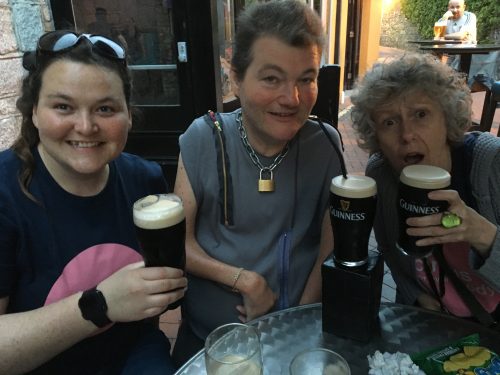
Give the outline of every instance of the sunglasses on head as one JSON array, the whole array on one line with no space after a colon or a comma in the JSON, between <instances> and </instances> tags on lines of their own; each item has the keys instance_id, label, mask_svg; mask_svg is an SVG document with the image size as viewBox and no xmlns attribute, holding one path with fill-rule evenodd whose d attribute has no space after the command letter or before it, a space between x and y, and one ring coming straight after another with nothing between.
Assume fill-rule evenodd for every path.
<instances>
[{"instance_id":1,"label":"sunglasses on head","mask_svg":"<svg viewBox=\"0 0 500 375\"><path fill-rule=\"evenodd\" d=\"M62 53L71 49L78 45L82 40L86 40L91 44L94 51L103 56L125 62L126 56L125 49L112 40L100 35L86 34L79 34L69 31L65 32L59 31L54 31L45 34L38 40L37 53L42 54L55 54Z\"/></svg>"}]
</instances>

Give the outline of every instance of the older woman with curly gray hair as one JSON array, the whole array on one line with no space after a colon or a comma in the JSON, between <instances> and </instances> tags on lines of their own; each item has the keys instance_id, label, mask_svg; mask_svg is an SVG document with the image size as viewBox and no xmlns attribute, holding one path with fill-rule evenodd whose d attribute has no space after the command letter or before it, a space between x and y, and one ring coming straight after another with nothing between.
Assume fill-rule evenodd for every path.
<instances>
[{"instance_id":1,"label":"older woman with curly gray hair","mask_svg":"<svg viewBox=\"0 0 500 375\"><path fill-rule=\"evenodd\" d=\"M443 278L433 254L425 259L433 275L425 274L424 260L411 258L397 250L397 187L400 172L406 165L421 164L437 166L447 170L452 176L450 189L429 192L429 199L447 201L449 210L460 217L460 225L448 229L441 225L441 214L409 218L407 233L412 236L423 237L416 242L420 246L442 244L444 257L452 269L485 309L498 320L500 313L500 234L500 140L489 133L467 132L471 124L471 95L463 76L429 55L408 54L398 59L375 65L358 84L351 98L353 105L352 115L353 125L359 136L359 144L371 154L365 173L377 181L379 200L374 227L379 249L383 254L397 285L397 300L402 303L419 305L429 309L446 311L456 316L473 318L473 314L447 278Z\"/></svg>"}]
</instances>

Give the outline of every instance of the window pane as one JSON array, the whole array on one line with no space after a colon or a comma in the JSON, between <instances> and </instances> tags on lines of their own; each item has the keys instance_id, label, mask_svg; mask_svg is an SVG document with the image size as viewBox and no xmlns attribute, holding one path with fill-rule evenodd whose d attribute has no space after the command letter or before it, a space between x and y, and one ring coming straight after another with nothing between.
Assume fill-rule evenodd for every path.
<instances>
[{"instance_id":1,"label":"window pane","mask_svg":"<svg viewBox=\"0 0 500 375\"><path fill-rule=\"evenodd\" d=\"M159 70L153 70L147 69L145 70L132 70L133 84L133 89L131 101L135 105L157 106L170 105L179 105L179 94L177 88L178 86L177 71Z\"/></svg>"},{"instance_id":2,"label":"window pane","mask_svg":"<svg viewBox=\"0 0 500 375\"><path fill-rule=\"evenodd\" d=\"M75 22L77 31L105 35L119 42L127 48L133 80L133 91L132 96L133 104L162 106L179 104L178 81L176 67L176 50L174 40L172 17L172 1L166 0L145 0L141 1L131 0L72 0Z\"/></svg>"}]
</instances>

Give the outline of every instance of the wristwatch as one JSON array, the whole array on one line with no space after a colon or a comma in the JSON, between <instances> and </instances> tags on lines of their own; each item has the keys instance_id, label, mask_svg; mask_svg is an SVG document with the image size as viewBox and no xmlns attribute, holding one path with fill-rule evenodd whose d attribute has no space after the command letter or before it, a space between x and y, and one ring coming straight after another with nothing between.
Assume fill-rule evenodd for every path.
<instances>
[{"instance_id":1,"label":"wristwatch","mask_svg":"<svg viewBox=\"0 0 500 375\"><path fill-rule=\"evenodd\" d=\"M85 320L89 320L93 322L97 327L101 328L112 323L112 321L107 317L107 313L108 307L104 296L101 291L98 290L96 286L91 289L84 291L78 302L79 307L82 315Z\"/></svg>"}]
</instances>

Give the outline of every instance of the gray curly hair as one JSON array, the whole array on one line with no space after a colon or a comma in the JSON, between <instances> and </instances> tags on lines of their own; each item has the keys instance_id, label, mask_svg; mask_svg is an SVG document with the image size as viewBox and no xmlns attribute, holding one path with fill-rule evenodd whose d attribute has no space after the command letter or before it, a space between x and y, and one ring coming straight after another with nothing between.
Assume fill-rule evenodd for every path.
<instances>
[{"instance_id":1,"label":"gray curly hair","mask_svg":"<svg viewBox=\"0 0 500 375\"><path fill-rule=\"evenodd\" d=\"M353 126L358 135L358 143L360 147L372 153L380 151L373 117L374 111L382 105L390 102L407 92L417 90L425 92L429 97L435 99L442 109L446 120L447 136L449 144L455 144L461 141L465 132L471 126L472 100L470 90L462 73L458 73L429 54L407 53L400 58L382 63L376 63L357 85L351 97L353 107L351 115Z\"/></svg>"}]
</instances>

